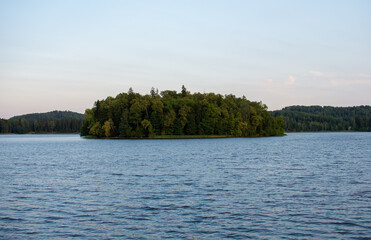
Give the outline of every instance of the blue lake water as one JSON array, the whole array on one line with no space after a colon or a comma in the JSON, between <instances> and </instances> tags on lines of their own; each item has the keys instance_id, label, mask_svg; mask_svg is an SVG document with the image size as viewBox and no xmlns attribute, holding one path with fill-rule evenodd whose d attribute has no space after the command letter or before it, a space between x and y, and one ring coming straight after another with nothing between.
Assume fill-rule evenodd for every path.
<instances>
[{"instance_id":1,"label":"blue lake water","mask_svg":"<svg viewBox=\"0 0 371 240\"><path fill-rule=\"evenodd\" d=\"M228 239L319 239L371 239L371 133L292 133L284 137L256 138L151 140L88 140L75 135L0 135L0 239L56 239L65 238L88 239Z\"/></svg>"}]
</instances>

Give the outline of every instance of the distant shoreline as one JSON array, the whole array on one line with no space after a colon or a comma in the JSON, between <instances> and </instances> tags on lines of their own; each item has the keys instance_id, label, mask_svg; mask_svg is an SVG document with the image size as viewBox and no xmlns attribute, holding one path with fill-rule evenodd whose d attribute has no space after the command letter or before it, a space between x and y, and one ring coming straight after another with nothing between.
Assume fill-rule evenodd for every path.
<instances>
[{"instance_id":1,"label":"distant shoreline","mask_svg":"<svg viewBox=\"0 0 371 240\"><path fill-rule=\"evenodd\" d=\"M281 135L271 136L257 136L243 137L239 137L228 135L178 135L164 136L144 137L140 138L134 137L97 137L89 135L90 136L81 136L81 137L89 139L195 139L218 138L250 138L273 137L279 137L286 136L288 132L289 133L366 133L369 131L285 131L285 134ZM34 133L30 132L32 133L0 133L0 135L80 135L80 133L79 132L71 133L51 133L53 132L47 133L49 132L41 133Z\"/></svg>"}]
</instances>

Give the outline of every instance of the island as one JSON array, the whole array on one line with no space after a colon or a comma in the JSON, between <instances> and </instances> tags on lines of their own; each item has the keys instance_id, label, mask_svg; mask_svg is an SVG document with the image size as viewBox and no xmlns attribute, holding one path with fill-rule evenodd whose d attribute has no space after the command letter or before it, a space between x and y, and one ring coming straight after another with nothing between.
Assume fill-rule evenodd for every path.
<instances>
[{"instance_id":1,"label":"island","mask_svg":"<svg viewBox=\"0 0 371 240\"><path fill-rule=\"evenodd\" d=\"M237 97L231 94L225 95L210 93L191 93L183 86L180 92L169 90L159 92L152 88L149 94L143 95L134 92L131 87L127 93L121 93L116 96L96 101L92 109L85 109L85 121L81 130L81 136L99 138L182 138L243 137L284 136L283 117L272 117L267 110L267 106L261 103L248 100L244 97Z\"/></svg>"}]
</instances>

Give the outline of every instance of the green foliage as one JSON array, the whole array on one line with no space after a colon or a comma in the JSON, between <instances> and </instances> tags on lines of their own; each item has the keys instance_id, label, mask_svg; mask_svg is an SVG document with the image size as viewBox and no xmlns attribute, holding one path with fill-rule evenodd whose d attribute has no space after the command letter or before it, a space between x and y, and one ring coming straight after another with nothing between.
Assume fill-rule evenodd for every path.
<instances>
[{"instance_id":1,"label":"green foliage","mask_svg":"<svg viewBox=\"0 0 371 240\"><path fill-rule=\"evenodd\" d=\"M104 100L96 101L94 107L86 110L85 115L86 120L81 132L82 135L93 135L97 137L112 137L135 138L175 135L183 136L194 135L216 135L244 137L259 136L270 136L283 135L283 123L282 118L274 118L266 111L266 106L260 103L248 101L245 97L239 98L232 95L223 96L219 94L210 93L206 94L196 93L190 94L183 85L180 93L170 90L162 91L160 95L157 90L151 89L150 94L142 95L136 93L130 88L128 93L121 93L114 98L109 97Z\"/></svg>"},{"instance_id":2,"label":"green foliage","mask_svg":"<svg viewBox=\"0 0 371 240\"><path fill-rule=\"evenodd\" d=\"M291 132L304 132L308 131L312 132L321 131L371 131L371 106L343 107L333 107L327 106L323 107L319 106L290 106L277 111L270 112L273 117L282 117L284 124L284 130Z\"/></svg>"},{"instance_id":3,"label":"green foliage","mask_svg":"<svg viewBox=\"0 0 371 240\"><path fill-rule=\"evenodd\" d=\"M104 130L103 130L101 125L100 122L95 122L95 124L90 128L89 133L91 135L93 135L99 137L103 137L104 135Z\"/></svg>"},{"instance_id":4,"label":"green foliage","mask_svg":"<svg viewBox=\"0 0 371 240\"><path fill-rule=\"evenodd\" d=\"M110 137L114 135L114 121L113 123L112 119L110 119L106 121L105 122L102 128L103 128L105 137Z\"/></svg>"},{"instance_id":5,"label":"green foliage","mask_svg":"<svg viewBox=\"0 0 371 240\"><path fill-rule=\"evenodd\" d=\"M144 130L145 134L144 133L145 137L147 137L154 136L153 129L152 125L150 121L146 119L145 119L143 120L142 120L141 124Z\"/></svg>"}]
</instances>

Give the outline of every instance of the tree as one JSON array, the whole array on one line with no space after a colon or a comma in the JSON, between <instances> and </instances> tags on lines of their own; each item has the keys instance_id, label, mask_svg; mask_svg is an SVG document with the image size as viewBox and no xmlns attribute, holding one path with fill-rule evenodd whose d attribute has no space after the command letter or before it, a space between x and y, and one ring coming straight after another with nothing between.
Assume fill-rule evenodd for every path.
<instances>
[{"instance_id":1,"label":"tree","mask_svg":"<svg viewBox=\"0 0 371 240\"><path fill-rule=\"evenodd\" d=\"M181 95L182 97L186 97L188 92L187 91L187 90L183 84L182 86Z\"/></svg>"},{"instance_id":2,"label":"tree","mask_svg":"<svg viewBox=\"0 0 371 240\"><path fill-rule=\"evenodd\" d=\"M119 130L119 135L122 137L130 137L131 135L132 129L130 125L129 124L129 110L126 108L124 108L123 112L122 110L122 115L120 119Z\"/></svg>"},{"instance_id":3,"label":"tree","mask_svg":"<svg viewBox=\"0 0 371 240\"><path fill-rule=\"evenodd\" d=\"M103 126L103 129L106 137L111 137L113 135L114 129L114 124L112 120L113 119L110 119L106 121Z\"/></svg>"},{"instance_id":4,"label":"tree","mask_svg":"<svg viewBox=\"0 0 371 240\"><path fill-rule=\"evenodd\" d=\"M184 101L185 100L180 100L179 103L179 108L178 113L181 127L181 131L185 126L187 122L187 117L190 111L191 111L190 107L188 107Z\"/></svg>"},{"instance_id":5,"label":"tree","mask_svg":"<svg viewBox=\"0 0 371 240\"><path fill-rule=\"evenodd\" d=\"M96 122L90 129L89 134L99 137L103 137L104 135L104 130L102 128L101 124L98 122Z\"/></svg>"},{"instance_id":6,"label":"tree","mask_svg":"<svg viewBox=\"0 0 371 240\"><path fill-rule=\"evenodd\" d=\"M163 133L166 135L172 134L173 132L173 127L176 117L176 115L174 111L173 110L169 110L171 111L165 115L164 124L164 129Z\"/></svg>"},{"instance_id":7,"label":"tree","mask_svg":"<svg viewBox=\"0 0 371 240\"><path fill-rule=\"evenodd\" d=\"M141 123L141 124L144 129L145 133L145 137L149 137L153 136L153 130L152 125L150 121L146 119L144 119Z\"/></svg>"}]
</instances>

